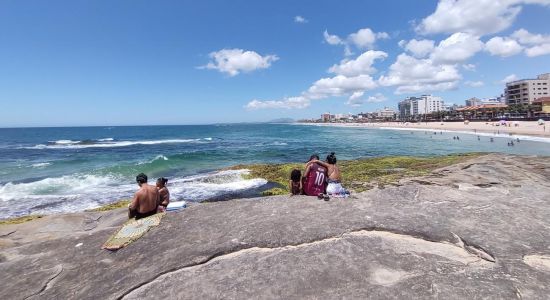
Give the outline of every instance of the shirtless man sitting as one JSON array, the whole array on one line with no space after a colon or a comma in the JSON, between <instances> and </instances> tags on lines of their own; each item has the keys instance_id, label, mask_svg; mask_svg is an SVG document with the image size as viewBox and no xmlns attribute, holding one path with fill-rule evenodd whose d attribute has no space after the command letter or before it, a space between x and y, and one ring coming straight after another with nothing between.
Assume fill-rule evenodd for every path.
<instances>
[{"instance_id":1,"label":"shirtless man sitting","mask_svg":"<svg viewBox=\"0 0 550 300\"><path fill-rule=\"evenodd\" d=\"M159 203L159 194L158 189L154 186L147 184L147 176L141 172L136 178L136 181L141 188L136 192L132 201L129 205L129 218L135 218L136 220L147 217L153 215L157 212L157 207Z\"/></svg>"}]
</instances>

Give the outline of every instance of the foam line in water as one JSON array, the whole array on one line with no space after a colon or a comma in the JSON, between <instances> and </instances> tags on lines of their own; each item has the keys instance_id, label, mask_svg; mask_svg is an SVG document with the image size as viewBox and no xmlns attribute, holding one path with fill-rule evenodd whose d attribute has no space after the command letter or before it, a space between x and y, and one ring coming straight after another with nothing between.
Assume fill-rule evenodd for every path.
<instances>
[{"instance_id":1,"label":"foam line in water","mask_svg":"<svg viewBox=\"0 0 550 300\"><path fill-rule=\"evenodd\" d=\"M519 138L521 140L526 140L539 142L550 143L550 138L544 137L531 136L521 135L511 134L513 135L501 133L499 134L483 132L464 131L460 131L440 129L434 129L412 128L406 128L384 127L379 127L379 129L386 130L409 131L418 131L435 132L439 132L452 133L473 135L489 137L495 137L502 138L515 139Z\"/></svg>"},{"instance_id":2,"label":"foam line in water","mask_svg":"<svg viewBox=\"0 0 550 300\"><path fill-rule=\"evenodd\" d=\"M40 144L30 147L22 147L26 149L72 149L95 148L125 147L136 145L150 145L165 144L188 143L194 143L207 142L212 140L212 138L196 139L176 139L154 140L123 141L115 141L111 138L106 139L80 141L66 140L61 140L50 142L47 144Z\"/></svg>"}]
</instances>

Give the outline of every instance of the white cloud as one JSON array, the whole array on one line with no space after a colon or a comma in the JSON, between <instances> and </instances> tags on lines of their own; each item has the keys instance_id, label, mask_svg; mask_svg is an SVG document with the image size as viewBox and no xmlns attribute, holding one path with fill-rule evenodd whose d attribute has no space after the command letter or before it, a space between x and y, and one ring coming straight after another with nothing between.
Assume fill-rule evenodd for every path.
<instances>
[{"instance_id":1,"label":"white cloud","mask_svg":"<svg viewBox=\"0 0 550 300\"><path fill-rule=\"evenodd\" d=\"M422 58L426 56L431 53L434 48L434 41L432 40L419 40L413 39L408 42L402 41L400 42L400 46L411 53L414 56L418 58Z\"/></svg>"},{"instance_id":2,"label":"white cloud","mask_svg":"<svg viewBox=\"0 0 550 300\"><path fill-rule=\"evenodd\" d=\"M348 36L348 40L358 48L361 49L371 49L374 45L377 39L385 39L390 38L388 34L384 32L375 33L369 28L364 28L359 30L355 33L353 33Z\"/></svg>"},{"instance_id":3,"label":"white cloud","mask_svg":"<svg viewBox=\"0 0 550 300\"><path fill-rule=\"evenodd\" d=\"M463 69L464 69L468 71L475 71L476 69L476 65L474 64L464 64L462 65Z\"/></svg>"},{"instance_id":4,"label":"white cloud","mask_svg":"<svg viewBox=\"0 0 550 300\"><path fill-rule=\"evenodd\" d=\"M301 109L306 108L310 106L310 100L301 96L296 97L292 97L286 98L282 100L269 100L263 101L254 99L248 103L245 107L247 110L270 109Z\"/></svg>"},{"instance_id":5,"label":"white cloud","mask_svg":"<svg viewBox=\"0 0 550 300\"><path fill-rule=\"evenodd\" d=\"M227 74L234 76L242 72L250 72L259 69L264 69L270 67L272 62L277 61L279 58L275 55L269 55L263 56L253 51L246 51L242 49L222 49L222 50L210 53L209 56L213 60L206 65L198 68L214 69Z\"/></svg>"},{"instance_id":6,"label":"white cloud","mask_svg":"<svg viewBox=\"0 0 550 300\"><path fill-rule=\"evenodd\" d=\"M308 23L308 20L303 17L299 15L298 15L294 17L294 22L299 23Z\"/></svg>"},{"instance_id":7,"label":"white cloud","mask_svg":"<svg viewBox=\"0 0 550 300\"><path fill-rule=\"evenodd\" d=\"M386 101L388 99L383 95L384 94L378 93L373 96L369 96L366 102L373 103L378 103Z\"/></svg>"},{"instance_id":8,"label":"white cloud","mask_svg":"<svg viewBox=\"0 0 550 300\"><path fill-rule=\"evenodd\" d=\"M342 96L356 92L369 90L377 87L377 84L371 76L363 74L358 76L348 77L343 75L339 75L329 78L323 78L318 80L309 88L304 95L310 99L320 99L335 96Z\"/></svg>"},{"instance_id":9,"label":"white cloud","mask_svg":"<svg viewBox=\"0 0 550 300\"><path fill-rule=\"evenodd\" d=\"M525 54L529 57L533 57L543 55L550 54L550 35L535 34L529 33L526 29L521 29L514 32L511 36L516 39L521 43L527 46L530 46L525 49Z\"/></svg>"},{"instance_id":10,"label":"white cloud","mask_svg":"<svg viewBox=\"0 0 550 300\"><path fill-rule=\"evenodd\" d=\"M343 60L337 65L333 65L328 71L338 75L351 76L356 76L362 74L373 74L377 70L372 66L375 60L381 59L385 59L388 55L384 52L370 50L365 52L355 59L353 60Z\"/></svg>"},{"instance_id":11,"label":"white cloud","mask_svg":"<svg viewBox=\"0 0 550 300\"><path fill-rule=\"evenodd\" d=\"M522 44L531 45L536 45L541 44L550 43L550 35L534 34L528 32L527 30L523 29L519 29L512 34L511 37L516 39L517 40Z\"/></svg>"},{"instance_id":12,"label":"white cloud","mask_svg":"<svg viewBox=\"0 0 550 300\"><path fill-rule=\"evenodd\" d=\"M330 35L326 29L323 34L326 42L331 45L336 45L343 44L342 40L336 35Z\"/></svg>"},{"instance_id":13,"label":"white cloud","mask_svg":"<svg viewBox=\"0 0 550 300\"><path fill-rule=\"evenodd\" d=\"M363 95L364 91L376 88L377 85L370 75L362 75L351 77L347 77L342 75L338 75L330 78L323 78L315 82L307 91L296 97L290 97L279 100L259 100L255 99L250 102L244 107L249 110L268 109L301 109L309 107L312 100L318 100L333 96L337 97L352 94L353 100L360 101L356 100Z\"/></svg>"},{"instance_id":14,"label":"white cloud","mask_svg":"<svg viewBox=\"0 0 550 300\"><path fill-rule=\"evenodd\" d=\"M550 43L546 44L544 44L532 47L525 50L525 52L528 57L532 57L550 54Z\"/></svg>"},{"instance_id":15,"label":"white cloud","mask_svg":"<svg viewBox=\"0 0 550 300\"><path fill-rule=\"evenodd\" d=\"M331 45L341 45L345 46L344 51L345 56L353 55L352 46L354 46L359 49L370 49L374 48L375 42L380 39L388 39L389 35L385 32L379 32L375 33L369 28L363 28L354 33L348 35L347 38L343 39L336 35L330 35L326 29L323 34L323 35L326 42Z\"/></svg>"},{"instance_id":16,"label":"white cloud","mask_svg":"<svg viewBox=\"0 0 550 300\"><path fill-rule=\"evenodd\" d=\"M494 37L485 43L485 51L489 52L491 55L496 56L506 57L518 54L524 49L516 40L505 37Z\"/></svg>"},{"instance_id":17,"label":"white cloud","mask_svg":"<svg viewBox=\"0 0 550 300\"><path fill-rule=\"evenodd\" d=\"M360 98L364 95L364 91L357 91L359 92L355 92L351 95L346 103L348 105L353 107L357 107L361 106L364 102L364 99Z\"/></svg>"},{"instance_id":18,"label":"white cloud","mask_svg":"<svg viewBox=\"0 0 550 300\"><path fill-rule=\"evenodd\" d=\"M387 99L383 94L379 93L376 94L372 96L369 96L366 100L361 97L364 95L364 92L356 92L351 95L346 103L348 105L354 107L358 107L364 104L365 102L370 103L377 103L386 101Z\"/></svg>"},{"instance_id":19,"label":"white cloud","mask_svg":"<svg viewBox=\"0 0 550 300\"><path fill-rule=\"evenodd\" d=\"M521 10L523 4L531 4L550 5L550 0L440 0L434 13L423 19L415 29L420 33L425 34L464 32L480 36L499 32L511 26L514 21Z\"/></svg>"},{"instance_id":20,"label":"white cloud","mask_svg":"<svg viewBox=\"0 0 550 300\"><path fill-rule=\"evenodd\" d=\"M438 64L451 64L464 62L473 56L479 51L482 50L484 45L477 37L467 33L459 32L453 34L446 39L440 42L431 55L431 59Z\"/></svg>"},{"instance_id":21,"label":"white cloud","mask_svg":"<svg viewBox=\"0 0 550 300\"><path fill-rule=\"evenodd\" d=\"M505 77L505 78L501 80L501 83L506 84L506 83L518 80L518 78L515 74L511 74Z\"/></svg>"},{"instance_id":22,"label":"white cloud","mask_svg":"<svg viewBox=\"0 0 550 300\"><path fill-rule=\"evenodd\" d=\"M378 81L381 86L397 86L396 93L419 92L438 90L448 90L456 88L461 77L455 65L436 64L430 59L418 59L403 53L398 56L396 62L390 66L388 75L381 76Z\"/></svg>"},{"instance_id":23,"label":"white cloud","mask_svg":"<svg viewBox=\"0 0 550 300\"><path fill-rule=\"evenodd\" d=\"M468 81L464 82L464 84L470 87L479 87L484 86L484 82L482 81Z\"/></svg>"}]
</instances>

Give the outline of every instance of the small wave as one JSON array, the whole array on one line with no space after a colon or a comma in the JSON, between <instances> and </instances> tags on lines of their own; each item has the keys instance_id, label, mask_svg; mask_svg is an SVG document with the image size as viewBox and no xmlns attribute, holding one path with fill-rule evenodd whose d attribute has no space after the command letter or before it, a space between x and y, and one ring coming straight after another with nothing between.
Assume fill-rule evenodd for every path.
<instances>
[{"instance_id":1,"label":"small wave","mask_svg":"<svg viewBox=\"0 0 550 300\"><path fill-rule=\"evenodd\" d=\"M249 175L249 170L228 170L218 172L193 176L173 180L169 182L169 187L171 194L182 199L193 201L201 201L218 197L237 193L260 187L267 184L267 180L261 178L245 179L243 175Z\"/></svg>"},{"instance_id":2,"label":"small wave","mask_svg":"<svg viewBox=\"0 0 550 300\"><path fill-rule=\"evenodd\" d=\"M158 160L162 160L167 161L169 160L166 156L162 155L157 155L152 161Z\"/></svg>"},{"instance_id":3,"label":"small wave","mask_svg":"<svg viewBox=\"0 0 550 300\"><path fill-rule=\"evenodd\" d=\"M52 164L48 162L44 162L42 163L36 163L31 165L31 167L36 168L43 168L51 165Z\"/></svg>"},{"instance_id":4,"label":"small wave","mask_svg":"<svg viewBox=\"0 0 550 300\"><path fill-rule=\"evenodd\" d=\"M60 177L51 177L36 181L24 183L14 183L10 182L0 186L0 200L7 201L28 198L57 197L72 196L81 194L94 193L98 192L98 189L105 188L112 186L120 179L113 176L77 175L68 175Z\"/></svg>"},{"instance_id":5,"label":"small wave","mask_svg":"<svg viewBox=\"0 0 550 300\"><path fill-rule=\"evenodd\" d=\"M59 140L55 141L50 141L47 143L51 144L60 145L64 145L77 144L81 142L82 141L65 140Z\"/></svg>"},{"instance_id":6,"label":"small wave","mask_svg":"<svg viewBox=\"0 0 550 300\"><path fill-rule=\"evenodd\" d=\"M174 144L181 143L198 143L206 141L211 141L213 138L197 139L177 139L155 140L127 141L115 141L111 138L106 139L78 141L66 140L62 140L53 142L46 144L40 144L30 147L22 147L28 149L72 149L95 148L125 147L129 146L140 145Z\"/></svg>"}]
</instances>

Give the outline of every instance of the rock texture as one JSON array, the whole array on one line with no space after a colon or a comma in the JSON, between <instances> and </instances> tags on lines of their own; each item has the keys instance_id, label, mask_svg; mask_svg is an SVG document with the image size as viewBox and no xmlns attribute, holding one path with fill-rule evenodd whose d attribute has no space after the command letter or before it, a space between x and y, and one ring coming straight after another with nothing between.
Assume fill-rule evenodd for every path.
<instances>
[{"instance_id":1,"label":"rock texture","mask_svg":"<svg viewBox=\"0 0 550 300\"><path fill-rule=\"evenodd\" d=\"M51 216L23 224L0 227L0 299L212 299L282 298L287 299L394 298L407 299L421 298L464 299L493 298L546 299L550 292L550 159L546 157L526 157L491 154L467 162L438 170L426 177L403 180L399 186L373 190L345 199L332 199L327 202L308 197L275 197L200 204L166 216L159 227L154 228L138 241L114 253L99 248L125 219L125 211L118 210L102 213L85 213Z\"/></svg>"}]
</instances>

